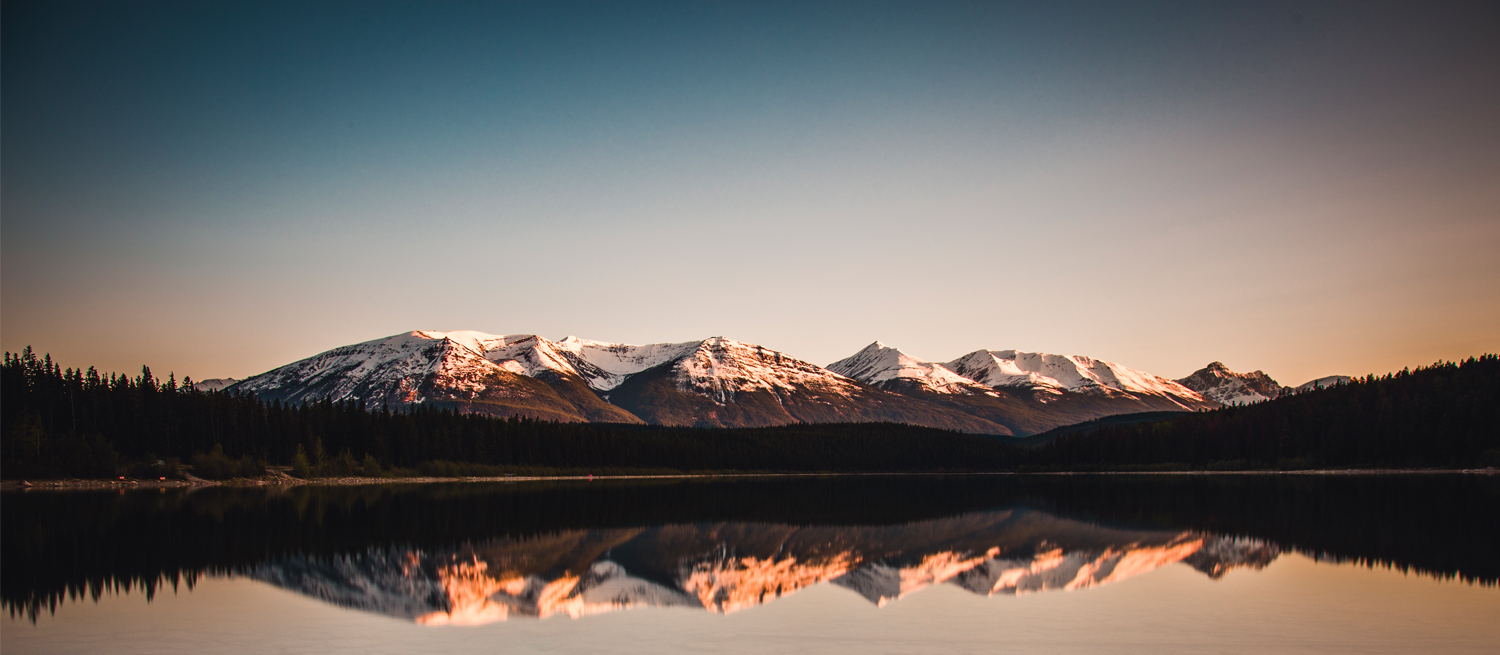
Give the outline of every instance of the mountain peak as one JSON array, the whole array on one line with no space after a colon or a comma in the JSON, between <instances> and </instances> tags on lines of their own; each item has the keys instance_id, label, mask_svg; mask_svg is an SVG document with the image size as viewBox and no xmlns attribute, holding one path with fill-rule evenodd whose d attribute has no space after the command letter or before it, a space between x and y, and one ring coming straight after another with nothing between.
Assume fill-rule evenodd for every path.
<instances>
[{"instance_id":1,"label":"mountain peak","mask_svg":"<svg viewBox=\"0 0 1500 655\"><path fill-rule=\"evenodd\" d=\"M1261 371L1242 374L1233 372L1220 362L1216 361L1176 382L1201 394L1206 398L1227 405L1249 404L1279 397L1282 393L1282 386Z\"/></svg>"},{"instance_id":2,"label":"mountain peak","mask_svg":"<svg viewBox=\"0 0 1500 655\"><path fill-rule=\"evenodd\" d=\"M1152 396L1163 399L1182 409L1190 409L1204 406L1203 397L1193 390L1173 381L1115 363L1083 356L1025 352L1014 350L978 350L946 364L948 368L987 387L1025 387L1055 396L1065 391L1103 396L1140 397Z\"/></svg>"},{"instance_id":3,"label":"mountain peak","mask_svg":"<svg viewBox=\"0 0 1500 655\"><path fill-rule=\"evenodd\" d=\"M1319 389L1348 383L1354 379L1349 376L1339 375L1333 375L1320 378L1310 381L1296 387L1297 391L1303 391L1313 389Z\"/></svg>"},{"instance_id":4,"label":"mountain peak","mask_svg":"<svg viewBox=\"0 0 1500 655\"><path fill-rule=\"evenodd\" d=\"M943 393L976 393L974 382L938 364L921 360L907 355L898 349L876 341L852 356L829 365L828 369L834 372L874 386L897 382L912 383L928 390Z\"/></svg>"}]
</instances>

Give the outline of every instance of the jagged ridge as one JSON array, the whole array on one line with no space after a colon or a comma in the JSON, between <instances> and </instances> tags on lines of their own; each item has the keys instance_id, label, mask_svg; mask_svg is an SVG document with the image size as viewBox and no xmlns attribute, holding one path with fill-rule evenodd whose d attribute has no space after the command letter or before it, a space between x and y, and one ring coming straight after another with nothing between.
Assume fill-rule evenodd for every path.
<instances>
[{"instance_id":1,"label":"jagged ridge","mask_svg":"<svg viewBox=\"0 0 1500 655\"><path fill-rule=\"evenodd\" d=\"M471 331L416 331L331 350L233 384L229 388L287 401L356 400L370 407L430 404L497 416L519 415L558 421L645 423L674 426L751 427L807 422L897 422L983 434L1024 436L1109 415L1156 411L1188 411L1270 397L1278 386L1261 372L1238 376L1217 363L1178 382L1095 358L1004 350L978 350L946 363L923 361L879 342L825 368L763 347L719 337L690 342L637 345L593 341L571 336L554 342L533 334L495 335Z\"/></svg>"}]
</instances>

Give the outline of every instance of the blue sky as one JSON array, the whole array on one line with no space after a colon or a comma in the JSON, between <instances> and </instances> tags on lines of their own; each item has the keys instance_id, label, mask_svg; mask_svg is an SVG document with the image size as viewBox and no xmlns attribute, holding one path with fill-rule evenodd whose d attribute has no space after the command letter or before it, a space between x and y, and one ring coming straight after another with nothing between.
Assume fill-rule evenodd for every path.
<instances>
[{"instance_id":1,"label":"blue sky","mask_svg":"<svg viewBox=\"0 0 1500 655\"><path fill-rule=\"evenodd\" d=\"M1500 40L1500 11L1494 4L1266 3L85 3L9 1L3 7L3 158L0 162L0 340L8 351L31 345L69 364L131 371L143 363L199 378L250 375L329 348L413 329L465 329L641 343L729 336L825 365L879 339L925 359L946 360L980 348L1086 354L1177 378L1213 360L1295 384L1323 374L1380 372L1500 349Z\"/></svg>"}]
</instances>

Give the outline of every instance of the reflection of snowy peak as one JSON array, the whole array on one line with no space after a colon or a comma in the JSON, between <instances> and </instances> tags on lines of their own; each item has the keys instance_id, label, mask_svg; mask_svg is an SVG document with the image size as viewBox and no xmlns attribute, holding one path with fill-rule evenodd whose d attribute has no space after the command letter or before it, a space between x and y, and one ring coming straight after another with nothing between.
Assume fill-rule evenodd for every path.
<instances>
[{"instance_id":1,"label":"reflection of snowy peak","mask_svg":"<svg viewBox=\"0 0 1500 655\"><path fill-rule=\"evenodd\" d=\"M1199 551L1204 544L1203 537L1187 534L1167 544L1134 546L1065 552L1060 548L1038 553L1028 558L992 558L954 577L953 583L973 592L986 595L1028 593L1051 590L1075 590L1119 581L1184 559Z\"/></svg>"},{"instance_id":2,"label":"reflection of snowy peak","mask_svg":"<svg viewBox=\"0 0 1500 655\"><path fill-rule=\"evenodd\" d=\"M449 598L428 557L420 552L394 548L372 549L360 554L323 558L297 556L257 565L243 572L247 576L342 607L378 613L409 620L451 608Z\"/></svg>"},{"instance_id":3,"label":"reflection of snowy peak","mask_svg":"<svg viewBox=\"0 0 1500 655\"><path fill-rule=\"evenodd\" d=\"M1247 538L1220 538L1207 541L1202 548L1182 561L1214 579L1222 578L1230 569L1241 568L1262 569L1282 553L1278 546L1257 539Z\"/></svg>"},{"instance_id":4,"label":"reflection of snowy peak","mask_svg":"<svg viewBox=\"0 0 1500 655\"><path fill-rule=\"evenodd\" d=\"M377 613L430 625L474 625L504 620L512 616L543 618L556 614L578 617L639 607L700 606L695 597L656 583L629 576L621 566L606 560L597 561L579 574L565 574L548 580L538 576L490 576L487 563L471 556L436 556L418 551L372 550L359 555L328 558L297 557L257 566L245 572L247 576L343 607Z\"/></svg>"},{"instance_id":5,"label":"reflection of snowy peak","mask_svg":"<svg viewBox=\"0 0 1500 655\"><path fill-rule=\"evenodd\" d=\"M1216 579L1235 567L1262 568L1277 557L1279 550L1260 541L1212 537L1192 532L1113 529L1030 511L1003 511L888 526L807 526L731 523L572 531L523 540L500 539L446 552L382 549L331 558L292 557L249 568L246 575L341 606L384 614L428 625L489 623L514 617L585 616L640 607L691 607L722 614L747 609L826 581L849 589L880 606L935 584L948 583L984 596L1086 588L1118 581L1180 561Z\"/></svg>"},{"instance_id":6,"label":"reflection of snowy peak","mask_svg":"<svg viewBox=\"0 0 1500 655\"><path fill-rule=\"evenodd\" d=\"M682 589L696 597L703 607L713 612L728 613L752 607L812 585L845 575L857 562L851 553L841 552L827 558L800 559L795 556L764 558L735 556L728 548L720 548L699 557L682 559L678 565L677 582Z\"/></svg>"},{"instance_id":7,"label":"reflection of snowy peak","mask_svg":"<svg viewBox=\"0 0 1500 655\"><path fill-rule=\"evenodd\" d=\"M1206 398L1227 405L1250 404L1279 397L1284 389L1277 382L1261 371L1242 374L1233 372L1219 362L1212 363L1177 382L1200 393Z\"/></svg>"},{"instance_id":8,"label":"reflection of snowy peak","mask_svg":"<svg viewBox=\"0 0 1500 655\"><path fill-rule=\"evenodd\" d=\"M444 609L416 617L417 622L428 625L472 625L504 620L512 616L544 618L554 615L564 615L574 618L641 607L699 606L693 597L653 582L630 576L619 564L606 560L599 560L577 574L568 573L549 579L538 576L495 577L487 574L488 563L470 556L439 568L437 574L450 601Z\"/></svg>"}]
</instances>

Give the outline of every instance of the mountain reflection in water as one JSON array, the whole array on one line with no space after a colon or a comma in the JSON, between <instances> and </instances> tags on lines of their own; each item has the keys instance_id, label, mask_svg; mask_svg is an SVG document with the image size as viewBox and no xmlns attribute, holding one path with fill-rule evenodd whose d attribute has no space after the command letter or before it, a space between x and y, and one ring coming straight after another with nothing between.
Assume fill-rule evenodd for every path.
<instances>
[{"instance_id":1,"label":"mountain reflection in water","mask_svg":"<svg viewBox=\"0 0 1500 655\"><path fill-rule=\"evenodd\" d=\"M1258 570L1288 551L1318 559L1387 567L1488 586L1500 579L1500 561L1492 554L1500 528L1500 475L1342 475L1056 476L972 476L829 476L503 483L401 484L348 487L242 488L116 492L8 492L0 495L4 566L0 594L8 611L34 620L65 602L140 588L149 600L163 586L193 585L204 574L251 577L335 604L428 624L481 623L515 617L581 616L636 607L688 607L729 614L812 586L830 582L881 606L932 585L949 584L981 596L1088 588L1181 562L1215 579L1240 566Z\"/></svg>"},{"instance_id":2,"label":"mountain reflection in water","mask_svg":"<svg viewBox=\"0 0 1500 655\"><path fill-rule=\"evenodd\" d=\"M689 607L725 614L753 607L815 584L831 581L880 606L934 584L948 583L982 596L1079 589L1113 582L1181 561L1215 578L1238 566L1263 567L1279 554L1277 547L1252 539L1212 537L1190 531L1112 529L1031 510L1007 510L888 526L800 526L754 523L711 523L630 529L574 530L526 539L496 539L446 552L388 548L335 557L293 557L252 567L241 573L330 603L435 625L488 623L513 617L584 616L639 607Z\"/></svg>"}]
</instances>

